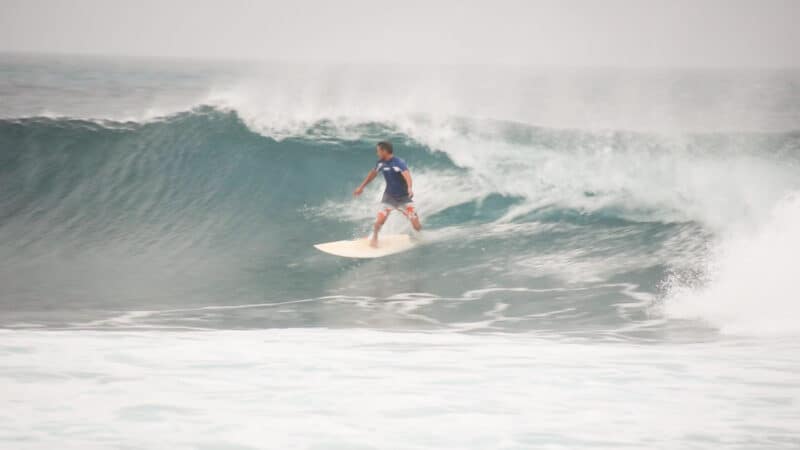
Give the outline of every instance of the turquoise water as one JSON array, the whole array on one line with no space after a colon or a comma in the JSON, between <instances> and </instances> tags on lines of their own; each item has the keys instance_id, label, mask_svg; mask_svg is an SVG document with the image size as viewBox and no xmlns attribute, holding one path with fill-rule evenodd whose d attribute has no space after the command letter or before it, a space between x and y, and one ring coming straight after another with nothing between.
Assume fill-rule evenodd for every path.
<instances>
[{"instance_id":1,"label":"turquoise water","mask_svg":"<svg viewBox=\"0 0 800 450\"><path fill-rule=\"evenodd\" d=\"M49 448L57 442L78 448L159 447L148 435L162 435L171 448L356 448L529 448L533 447L792 448L799 444L796 265L800 220L800 75L790 71L540 71L517 69L408 69L240 65L233 67L181 62L3 56L0 67L0 324L9 402L0 438L16 448ZM315 251L314 243L367 235L383 188L377 181L357 200L350 193L374 163L374 142L390 138L413 172L417 205L424 223L423 245L403 254L370 261L341 259ZM160 420L203 432L190 439L155 425ZM400 217L392 217L386 227L395 233L410 230ZM302 436L310 416L321 429ZM67 394L65 405L48 406Z\"/></svg>"}]
</instances>

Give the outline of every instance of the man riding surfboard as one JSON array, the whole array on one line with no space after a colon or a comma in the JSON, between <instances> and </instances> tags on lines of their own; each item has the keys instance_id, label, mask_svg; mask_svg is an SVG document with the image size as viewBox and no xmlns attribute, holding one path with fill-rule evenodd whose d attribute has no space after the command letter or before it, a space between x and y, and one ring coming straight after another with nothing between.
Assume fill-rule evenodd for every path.
<instances>
[{"instance_id":1,"label":"man riding surfboard","mask_svg":"<svg viewBox=\"0 0 800 450\"><path fill-rule=\"evenodd\" d=\"M422 227L418 216L412 203L413 194L411 174L405 162L393 154L393 148L391 143L387 141L381 141L376 146L376 152L379 159L374 167L353 193L354 196L359 196L367 185L376 177L379 172L383 174L386 182L386 187L382 199L382 204L374 224L374 231L370 243L373 248L378 246L378 234L392 210L397 210L407 217L416 231L420 231Z\"/></svg>"}]
</instances>

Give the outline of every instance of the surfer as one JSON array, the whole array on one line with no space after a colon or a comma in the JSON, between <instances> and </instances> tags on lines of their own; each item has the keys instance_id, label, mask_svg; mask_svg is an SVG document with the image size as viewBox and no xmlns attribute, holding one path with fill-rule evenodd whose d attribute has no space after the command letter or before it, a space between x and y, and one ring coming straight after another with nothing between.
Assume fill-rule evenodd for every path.
<instances>
[{"instance_id":1,"label":"surfer","mask_svg":"<svg viewBox=\"0 0 800 450\"><path fill-rule=\"evenodd\" d=\"M418 216L412 203L413 194L411 174L405 162L393 154L393 148L391 143L387 141L381 141L376 146L378 160L374 168L369 172L364 180L353 192L353 196L359 196L367 185L376 177L379 172L383 174L386 182L386 187L382 199L382 205L377 215L370 244L373 248L378 246L378 233L392 210L397 210L407 217L416 231L420 231L422 227Z\"/></svg>"}]
</instances>

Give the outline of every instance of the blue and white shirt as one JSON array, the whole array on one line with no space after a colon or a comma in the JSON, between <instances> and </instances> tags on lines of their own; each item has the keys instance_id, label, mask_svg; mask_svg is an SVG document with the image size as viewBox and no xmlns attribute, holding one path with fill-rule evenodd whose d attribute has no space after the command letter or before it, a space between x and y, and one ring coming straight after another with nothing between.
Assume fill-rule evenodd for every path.
<instances>
[{"instance_id":1,"label":"blue and white shirt","mask_svg":"<svg viewBox=\"0 0 800 450\"><path fill-rule=\"evenodd\" d=\"M376 164L375 170L383 174L386 182L386 187L385 192L391 196L396 198L408 196L408 188L405 179L401 173L408 169L405 162L401 159L394 156L390 159L385 161L380 159Z\"/></svg>"}]
</instances>

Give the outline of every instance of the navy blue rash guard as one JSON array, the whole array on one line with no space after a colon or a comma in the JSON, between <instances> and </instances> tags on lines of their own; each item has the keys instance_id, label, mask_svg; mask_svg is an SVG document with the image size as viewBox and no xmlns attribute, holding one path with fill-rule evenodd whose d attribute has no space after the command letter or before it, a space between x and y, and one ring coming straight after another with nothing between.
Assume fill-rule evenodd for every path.
<instances>
[{"instance_id":1,"label":"navy blue rash guard","mask_svg":"<svg viewBox=\"0 0 800 450\"><path fill-rule=\"evenodd\" d=\"M408 189L406 181L402 174L408 168L405 162L401 159L394 156L390 160L380 160L376 163L375 170L383 174L386 184L385 194L395 198L399 198L408 197Z\"/></svg>"}]
</instances>

